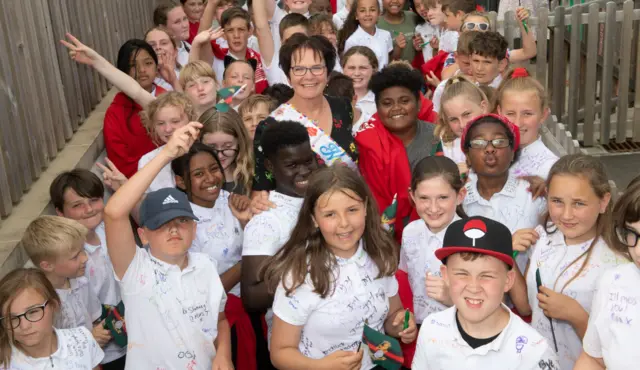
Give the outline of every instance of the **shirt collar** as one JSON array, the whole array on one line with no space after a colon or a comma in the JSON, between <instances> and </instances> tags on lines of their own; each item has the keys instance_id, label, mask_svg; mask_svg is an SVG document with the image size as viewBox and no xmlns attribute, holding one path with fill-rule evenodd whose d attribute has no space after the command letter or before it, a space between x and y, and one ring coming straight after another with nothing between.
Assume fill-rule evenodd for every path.
<instances>
[{"instance_id":1,"label":"shirt collar","mask_svg":"<svg viewBox=\"0 0 640 370\"><path fill-rule=\"evenodd\" d=\"M453 330L453 338L460 346L467 347L473 351L478 355L484 355L491 351L500 351L504 340L508 333L512 324L514 315L510 309L503 303L501 303L501 308L505 310L509 313L509 320L506 326L502 330L496 339L489 343L476 349L472 349L464 339L459 331L455 321L456 319L457 309L450 310L454 313L453 314L450 328Z\"/></svg>"},{"instance_id":2,"label":"shirt collar","mask_svg":"<svg viewBox=\"0 0 640 370\"><path fill-rule=\"evenodd\" d=\"M375 102L375 95L371 90L367 90L369 91L358 101L358 103L363 102Z\"/></svg>"},{"instance_id":3,"label":"shirt collar","mask_svg":"<svg viewBox=\"0 0 640 370\"><path fill-rule=\"evenodd\" d=\"M444 236L449 225L454 222L460 219L460 218L457 213L454 213L454 216L450 222L443 229L436 233L433 233L428 227L425 222L425 226L427 235L427 240L428 240L433 237L434 237L441 243L443 242Z\"/></svg>"},{"instance_id":4,"label":"shirt collar","mask_svg":"<svg viewBox=\"0 0 640 370\"><path fill-rule=\"evenodd\" d=\"M540 136L538 136L538 137L535 141L528 145L522 148L521 151L520 156L533 154L541 148L541 144L543 147L544 145Z\"/></svg>"},{"instance_id":5,"label":"shirt collar","mask_svg":"<svg viewBox=\"0 0 640 370\"><path fill-rule=\"evenodd\" d=\"M360 240L357 250L353 256L347 259L340 257L336 256L336 260L339 266L345 266L349 264L354 263L360 267L364 266L368 258L368 254L366 252L363 247L363 242L364 241Z\"/></svg>"},{"instance_id":6,"label":"shirt collar","mask_svg":"<svg viewBox=\"0 0 640 370\"><path fill-rule=\"evenodd\" d=\"M549 224L547 228L551 230L555 230L554 232L548 233L548 240L547 244L556 247L568 247L565 241L564 236L553 224ZM593 238L577 245L572 245L571 248L580 248L582 252L586 252L593 241Z\"/></svg>"},{"instance_id":7,"label":"shirt collar","mask_svg":"<svg viewBox=\"0 0 640 370\"><path fill-rule=\"evenodd\" d=\"M472 176L470 180L466 187L467 187L467 194L464 200L464 204L469 204L481 201L481 199L484 200L480 195L477 189L478 181L477 176ZM518 185L518 179L514 176L510 174L508 177L507 181L503 187L498 193L494 194L494 196L499 194L513 198L516 196L517 189Z\"/></svg>"},{"instance_id":8,"label":"shirt collar","mask_svg":"<svg viewBox=\"0 0 640 370\"><path fill-rule=\"evenodd\" d=\"M367 32L360 26L358 26L357 31L358 32L359 32L370 37L371 37L375 38L377 35L379 31L378 27L376 25L375 31L376 32L372 35Z\"/></svg>"},{"instance_id":9,"label":"shirt collar","mask_svg":"<svg viewBox=\"0 0 640 370\"><path fill-rule=\"evenodd\" d=\"M290 208L300 209L305 198L299 197L294 197L283 194L276 191L271 191L269 195L269 200L276 204L276 206L282 206Z\"/></svg>"},{"instance_id":10,"label":"shirt collar","mask_svg":"<svg viewBox=\"0 0 640 370\"><path fill-rule=\"evenodd\" d=\"M183 274L190 272L196 269L196 265L195 261L194 256L191 252L187 252L187 265L181 272L179 266L167 263L156 258L149 251L149 256L154 268L159 270L166 275L172 271L177 271Z\"/></svg>"}]
</instances>

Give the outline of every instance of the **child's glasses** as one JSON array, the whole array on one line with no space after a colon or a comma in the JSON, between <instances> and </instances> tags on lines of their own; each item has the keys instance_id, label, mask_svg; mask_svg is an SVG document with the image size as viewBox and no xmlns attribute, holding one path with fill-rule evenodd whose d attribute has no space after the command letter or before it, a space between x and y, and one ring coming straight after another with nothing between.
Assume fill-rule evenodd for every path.
<instances>
[{"instance_id":1,"label":"child's glasses","mask_svg":"<svg viewBox=\"0 0 640 370\"><path fill-rule=\"evenodd\" d=\"M489 30L490 25L488 23L480 22L468 22L463 25L463 30L467 30L470 31L474 30L483 31L483 32Z\"/></svg>"},{"instance_id":2,"label":"child's glasses","mask_svg":"<svg viewBox=\"0 0 640 370\"><path fill-rule=\"evenodd\" d=\"M212 147L213 150L216 155L222 154L224 157L229 158L235 156L238 151L240 151L236 148L218 149L217 149L214 147Z\"/></svg>"},{"instance_id":3,"label":"child's glasses","mask_svg":"<svg viewBox=\"0 0 640 370\"><path fill-rule=\"evenodd\" d=\"M40 321L44 316L45 308L48 304L48 300L41 305L35 306L23 313L18 315L8 317L1 317L0 322L5 323L8 318L10 325L11 329L15 329L20 326L21 318L24 317L28 321L34 323Z\"/></svg>"},{"instance_id":4,"label":"child's glasses","mask_svg":"<svg viewBox=\"0 0 640 370\"><path fill-rule=\"evenodd\" d=\"M625 226L617 226L615 229L617 237L618 237L619 241L628 247L634 247L637 245L640 234L633 230Z\"/></svg>"},{"instance_id":5,"label":"child's glasses","mask_svg":"<svg viewBox=\"0 0 640 370\"><path fill-rule=\"evenodd\" d=\"M491 143L492 146L497 149L502 148L507 148L510 144L510 140L506 138L498 138L493 140L475 139L470 141L469 146L474 149L484 149Z\"/></svg>"}]
</instances>

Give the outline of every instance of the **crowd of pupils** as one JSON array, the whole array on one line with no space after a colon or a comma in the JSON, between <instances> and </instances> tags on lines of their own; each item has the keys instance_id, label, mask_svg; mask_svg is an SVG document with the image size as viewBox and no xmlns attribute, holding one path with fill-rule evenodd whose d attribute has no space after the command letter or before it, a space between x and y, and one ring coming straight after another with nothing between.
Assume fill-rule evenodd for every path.
<instances>
[{"instance_id":1,"label":"crowd of pupils","mask_svg":"<svg viewBox=\"0 0 640 370\"><path fill-rule=\"evenodd\" d=\"M107 161L99 165L102 177L80 168L62 173L51 182L50 196L57 215L37 217L28 227L21 241L33 267L13 270L0 281L0 369L318 369L374 369L374 348L361 345L364 324L400 340L406 369L632 369L640 362L632 337L640 327L640 251L640 177L633 181L617 201L612 193L602 162L581 153L557 158L541 140L540 129L549 114L547 91L526 69L509 66L535 57L535 35L525 24L530 12L511 4L519 22L521 48L511 50L472 0L286 0L282 1L184 0L160 4L152 14L154 25L141 39L129 39L120 49L114 65L70 34L62 41L75 61L90 66L120 89L103 119ZM126 346L113 337L126 332Z\"/></svg>"}]
</instances>

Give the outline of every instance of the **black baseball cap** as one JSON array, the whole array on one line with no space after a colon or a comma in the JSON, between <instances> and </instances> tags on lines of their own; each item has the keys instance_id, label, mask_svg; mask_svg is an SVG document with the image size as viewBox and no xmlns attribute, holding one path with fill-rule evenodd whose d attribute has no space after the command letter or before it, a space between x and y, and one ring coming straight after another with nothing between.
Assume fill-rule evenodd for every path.
<instances>
[{"instance_id":1,"label":"black baseball cap","mask_svg":"<svg viewBox=\"0 0 640 370\"><path fill-rule=\"evenodd\" d=\"M148 193L141 205L140 210L140 225L152 230L156 230L164 224L178 217L187 217L197 221L198 219L194 214L189 201L185 193L175 188L163 188L156 191Z\"/></svg>"},{"instance_id":2,"label":"black baseball cap","mask_svg":"<svg viewBox=\"0 0 640 370\"><path fill-rule=\"evenodd\" d=\"M438 259L442 261L452 254L462 252L474 252L489 255L499 259L512 267L514 265L512 245L512 236L510 231L506 226L499 222L480 216L477 216L468 218L457 220L448 227L445 234L442 248L436 250L435 254Z\"/></svg>"}]
</instances>

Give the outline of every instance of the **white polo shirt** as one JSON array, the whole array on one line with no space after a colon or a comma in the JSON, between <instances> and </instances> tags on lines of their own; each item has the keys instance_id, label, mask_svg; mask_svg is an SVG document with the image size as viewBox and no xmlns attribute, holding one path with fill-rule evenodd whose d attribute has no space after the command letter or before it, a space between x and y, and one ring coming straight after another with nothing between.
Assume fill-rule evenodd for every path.
<instances>
[{"instance_id":1,"label":"white polo shirt","mask_svg":"<svg viewBox=\"0 0 640 370\"><path fill-rule=\"evenodd\" d=\"M417 342L417 346L412 365L412 369L429 370L454 370L470 369L515 370L566 369L559 367L556 355L547 340L502 304L502 309L509 311L510 318L508 324L492 342L474 349L462 338L456 322L456 314L457 310L455 306L428 316L421 326Z\"/></svg>"},{"instance_id":2,"label":"white polo shirt","mask_svg":"<svg viewBox=\"0 0 640 370\"><path fill-rule=\"evenodd\" d=\"M362 339L365 320L372 329L384 332L384 323L389 311L389 298L398 295L398 283L394 276L376 279L379 272L378 267L365 251L361 240L358 250L350 259L337 258L337 266L334 273L336 278L333 293L322 299L319 294L313 292L314 288L309 274L303 284L291 293L288 298L282 285L277 288L274 299L273 312L282 320L292 325L303 327L298 349L307 358L320 359L336 351L356 351ZM370 369L374 367L368 349L364 345L365 351L360 369Z\"/></svg>"},{"instance_id":3,"label":"white polo shirt","mask_svg":"<svg viewBox=\"0 0 640 370\"><path fill-rule=\"evenodd\" d=\"M461 142L461 138L457 137L453 141L448 143L442 142L442 148L444 156L451 159L457 164L462 163L466 163L466 154L462 151Z\"/></svg>"},{"instance_id":4,"label":"white polo shirt","mask_svg":"<svg viewBox=\"0 0 640 370\"><path fill-rule=\"evenodd\" d=\"M468 216L483 216L499 222L508 227L512 234L521 229L528 228L533 228L540 224L539 218L546 210L546 200L540 197L533 201L532 194L528 191L529 183L510 175L502 190L492 196L490 200L484 199L479 193L477 189L477 176L469 176L469 180L465 185L467 194L463 202L463 208ZM525 270L526 264L528 259L526 254L522 253L517 256L516 261L521 272Z\"/></svg>"},{"instance_id":5,"label":"white polo shirt","mask_svg":"<svg viewBox=\"0 0 640 370\"><path fill-rule=\"evenodd\" d=\"M435 251L442 247L444 235L448 226L439 232L434 233L429 229L424 221L420 219L412 222L405 227L402 237L402 244L400 252L400 260L399 269L407 272L409 281L413 294L414 312L416 323L420 325L428 315L449 308L434 299L427 296L426 291L426 273L436 276L441 277L440 267L442 263L435 255ZM454 217L449 224L461 218L454 213Z\"/></svg>"},{"instance_id":6,"label":"white polo shirt","mask_svg":"<svg viewBox=\"0 0 640 370\"><path fill-rule=\"evenodd\" d=\"M540 137L536 141L521 149L519 158L510 168L510 173L517 177L522 176L538 176L544 179L546 179L552 166L559 158L545 146Z\"/></svg>"},{"instance_id":7,"label":"white polo shirt","mask_svg":"<svg viewBox=\"0 0 640 370\"><path fill-rule=\"evenodd\" d=\"M205 208L191 203L192 210L198 219L197 223L196 236L192 244L191 251L196 252L205 253L214 259L217 263L218 272L222 274L241 261L242 249L243 231L239 221L234 217L229 206L229 194L226 190L221 190L213 208ZM240 284L236 284L229 293L240 296Z\"/></svg>"},{"instance_id":8,"label":"white polo shirt","mask_svg":"<svg viewBox=\"0 0 640 370\"><path fill-rule=\"evenodd\" d=\"M583 348L586 353L595 358L603 358L606 368L612 370L624 370L636 368L640 362L640 355L635 340L640 330L640 292L638 288L640 284L640 270L634 263L628 263L609 270L602 275L598 284L597 292L593 301L589 323L583 342Z\"/></svg>"},{"instance_id":9,"label":"white polo shirt","mask_svg":"<svg viewBox=\"0 0 640 370\"><path fill-rule=\"evenodd\" d=\"M433 58L433 49L429 43L433 37L440 39L440 28L432 25L427 21L425 23L417 25L415 28L415 34L420 35L424 43L426 43L422 48L423 61L426 62Z\"/></svg>"},{"instance_id":10,"label":"white polo shirt","mask_svg":"<svg viewBox=\"0 0 640 370\"><path fill-rule=\"evenodd\" d=\"M11 351L11 362L7 370L48 370L52 369L79 370L92 370L101 363L104 355L100 347L93 337L90 331L83 327L78 327L67 329L54 329L58 340L58 346L55 352L50 356L39 358L33 358L28 356L18 349L12 346Z\"/></svg>"},{"instance_id":11,"label":"white polo shirt","mask_svg":"<svg viewBox=\"0 0 640 370\"><path fill-rule=\"evenodd\" d=\"M56 328L67 329L83 326L91 331L93 328L93 323L102 316L102 306L86 277L82 276L74 279L69 279L70 289L56 289L61 301L61 308L54 317L54 325Z\"/></svg>"},{"instance_id":12,"label":"white polo shirt","mask_svg":"<svg viewBox=\"0 0 640 370\"><path fill-rule=\"evenodd\" d=\"M279 55L277 50L275 50L271 62L268 66L267 61L263 60L263 67L269 86L279 83L291 86L286 75L279 65Z\"/></svg>"},{"instance_id":13,"label":"white polo shirt","mask_svg":"<svg viewBox=\"0 0 640 370\"><path fill-rule=\"evenodd\" d=\"M292 197L272 190L269 194L269 200L277 206L254 216L245 227L242 254L244 256L272 256L276 254L289 238L292 231L297 222L298 216L303 202L303 198ZM273 312L270 308L264 317L268 327L268 337L270 337L272 322Z\"/></svg>"},{"instance_id":14,"label":"white polo shirt","mask_svg":"<svg viewBox=\"0 0 640 370\"><path fill-rule=\"evenodd\" d=\"M158 174L154 179L149 187L146 192L147 193L158 190L164 188L175 188L176 185L175 180L175 175L171 168L171 163L169 163L163 167ZM138 166L138 170L142 169L142 168L157 156L164 147L163 145L144 155L139 159Z\"/></svg>"},{"instance_id":15,"label":"white polo shirt","mask_svg":"<svg viewBox=\"0 0 640 370\"><path fill-rule=\"evenodd\" d=\"M435 89L434 92L432 100L434 112L435 111L439 113L441 109L441 101L442 95L444 91L446 83L447 83L448 79L445 79L440 82ZM456 73L454 75L458 73L456 71Z\"/></svg>"},{"instance_id":16,"label":"white polo shirt","mask_svg":"<svg viewBox=\"0 0 640 370\"><path fill-rule=\"evenodd\" d=\"M578 245L567 246L560 230L548 235L541 225L535 229L541 238L530 249L530 265L526 278L529 302L532 310L532 320L531 325L546 338L549 343L553 345L553 337L549 320L539 307L539 303L537 299L536 268L540 270L541 282L546 287L562 293L577 301L587 312L591 312L592 303L599 281L606 271L627 262L623 257L614 253L601 238L596 242L588 263L579 276L563 289L566 283L573 278L581 267L584 257L565 270L570 263L587 251L593 239ZM582 350L582 342L570 323L553 319L553 327L558 346L558 355L562 369L572 369Z\"/></svg>"},{"instance_id":17,"label":"white polo shirt","mask_svg":"<svg viewBox=\"0 0 640 370\"><path fill-rule=\"evenodd\" d=\"M367 46L373 50L378 60L379 70L380 70L389 63L389 54L393 49L393 40L390 32L376 27L376 31L374 35L371 35L358 26L357 30L346 40L344 50L345 54L352 46Z\"/></svg>"},{"instance_id":18,"label":"white polo shirt","mask_svg":"<svg viewBox=\"0 0 640 370\"><path fill-rule=\"evenodd\" d=\"M375 95L370 89L365 96L360 98L356 103L356 108L359 108L363 113L370 117L377 112L377 107L375 101Z\"/></svg>"},{"instance_id":19,"label":"white polo shirt","mask_svg":"<svg viewBox=\"0 0 640 370\"><path fill-rule=\"evenodd\" d=\"M459 36L459 32L446 29L442 30L441 28L441 32L439 42L439 49L448 52L453 52L457 51L458 42Z\"/></svg>"},{"instance_id":20,"label":"white polo shirt","mask_svg":"<svg viewBox=\"0 0 640 370\"><path fill-rule=\"evenodd\" d=\"M95 231L101 243L96 246L86 243L84 245L84 249L88 256L85 273L85 276L89 281L101 304L113 305L117 305L121 300L120 290L114 275L112 265L108 253L106 242L104 223L100 223Z\"/></svg>"},{"instance_id":21,"label":"white polo shirt","mask_svg":"<svg viewBox=\"0 0 640 370\"><path fill-rule=\"evenodd\" d=\"M189 63L189 54L191 49L191 45L187 42L186 41L182 41L179 46L178 49L177 61L180 65L184 67L185 66Z\"/></svg>"},{"instance_id":22,"label":"white polo shirt","mask_svg":"<svg viewBox=\"0 0 640 370\"><path fill-rule=\"evenodd\" d=\"M125 307L128 333L128 347L126 365L126 370L151 369L179 369L210 370L216 353L213 343L219 333L217 327L219 313L224 311L226 297L216 266L216 262L207 255L199 253L188 253L188 264L182 271L178 266L165 263L157 259L144 249L136 247L136 253L120 283Z\"/></svg>"}]
</instances>

